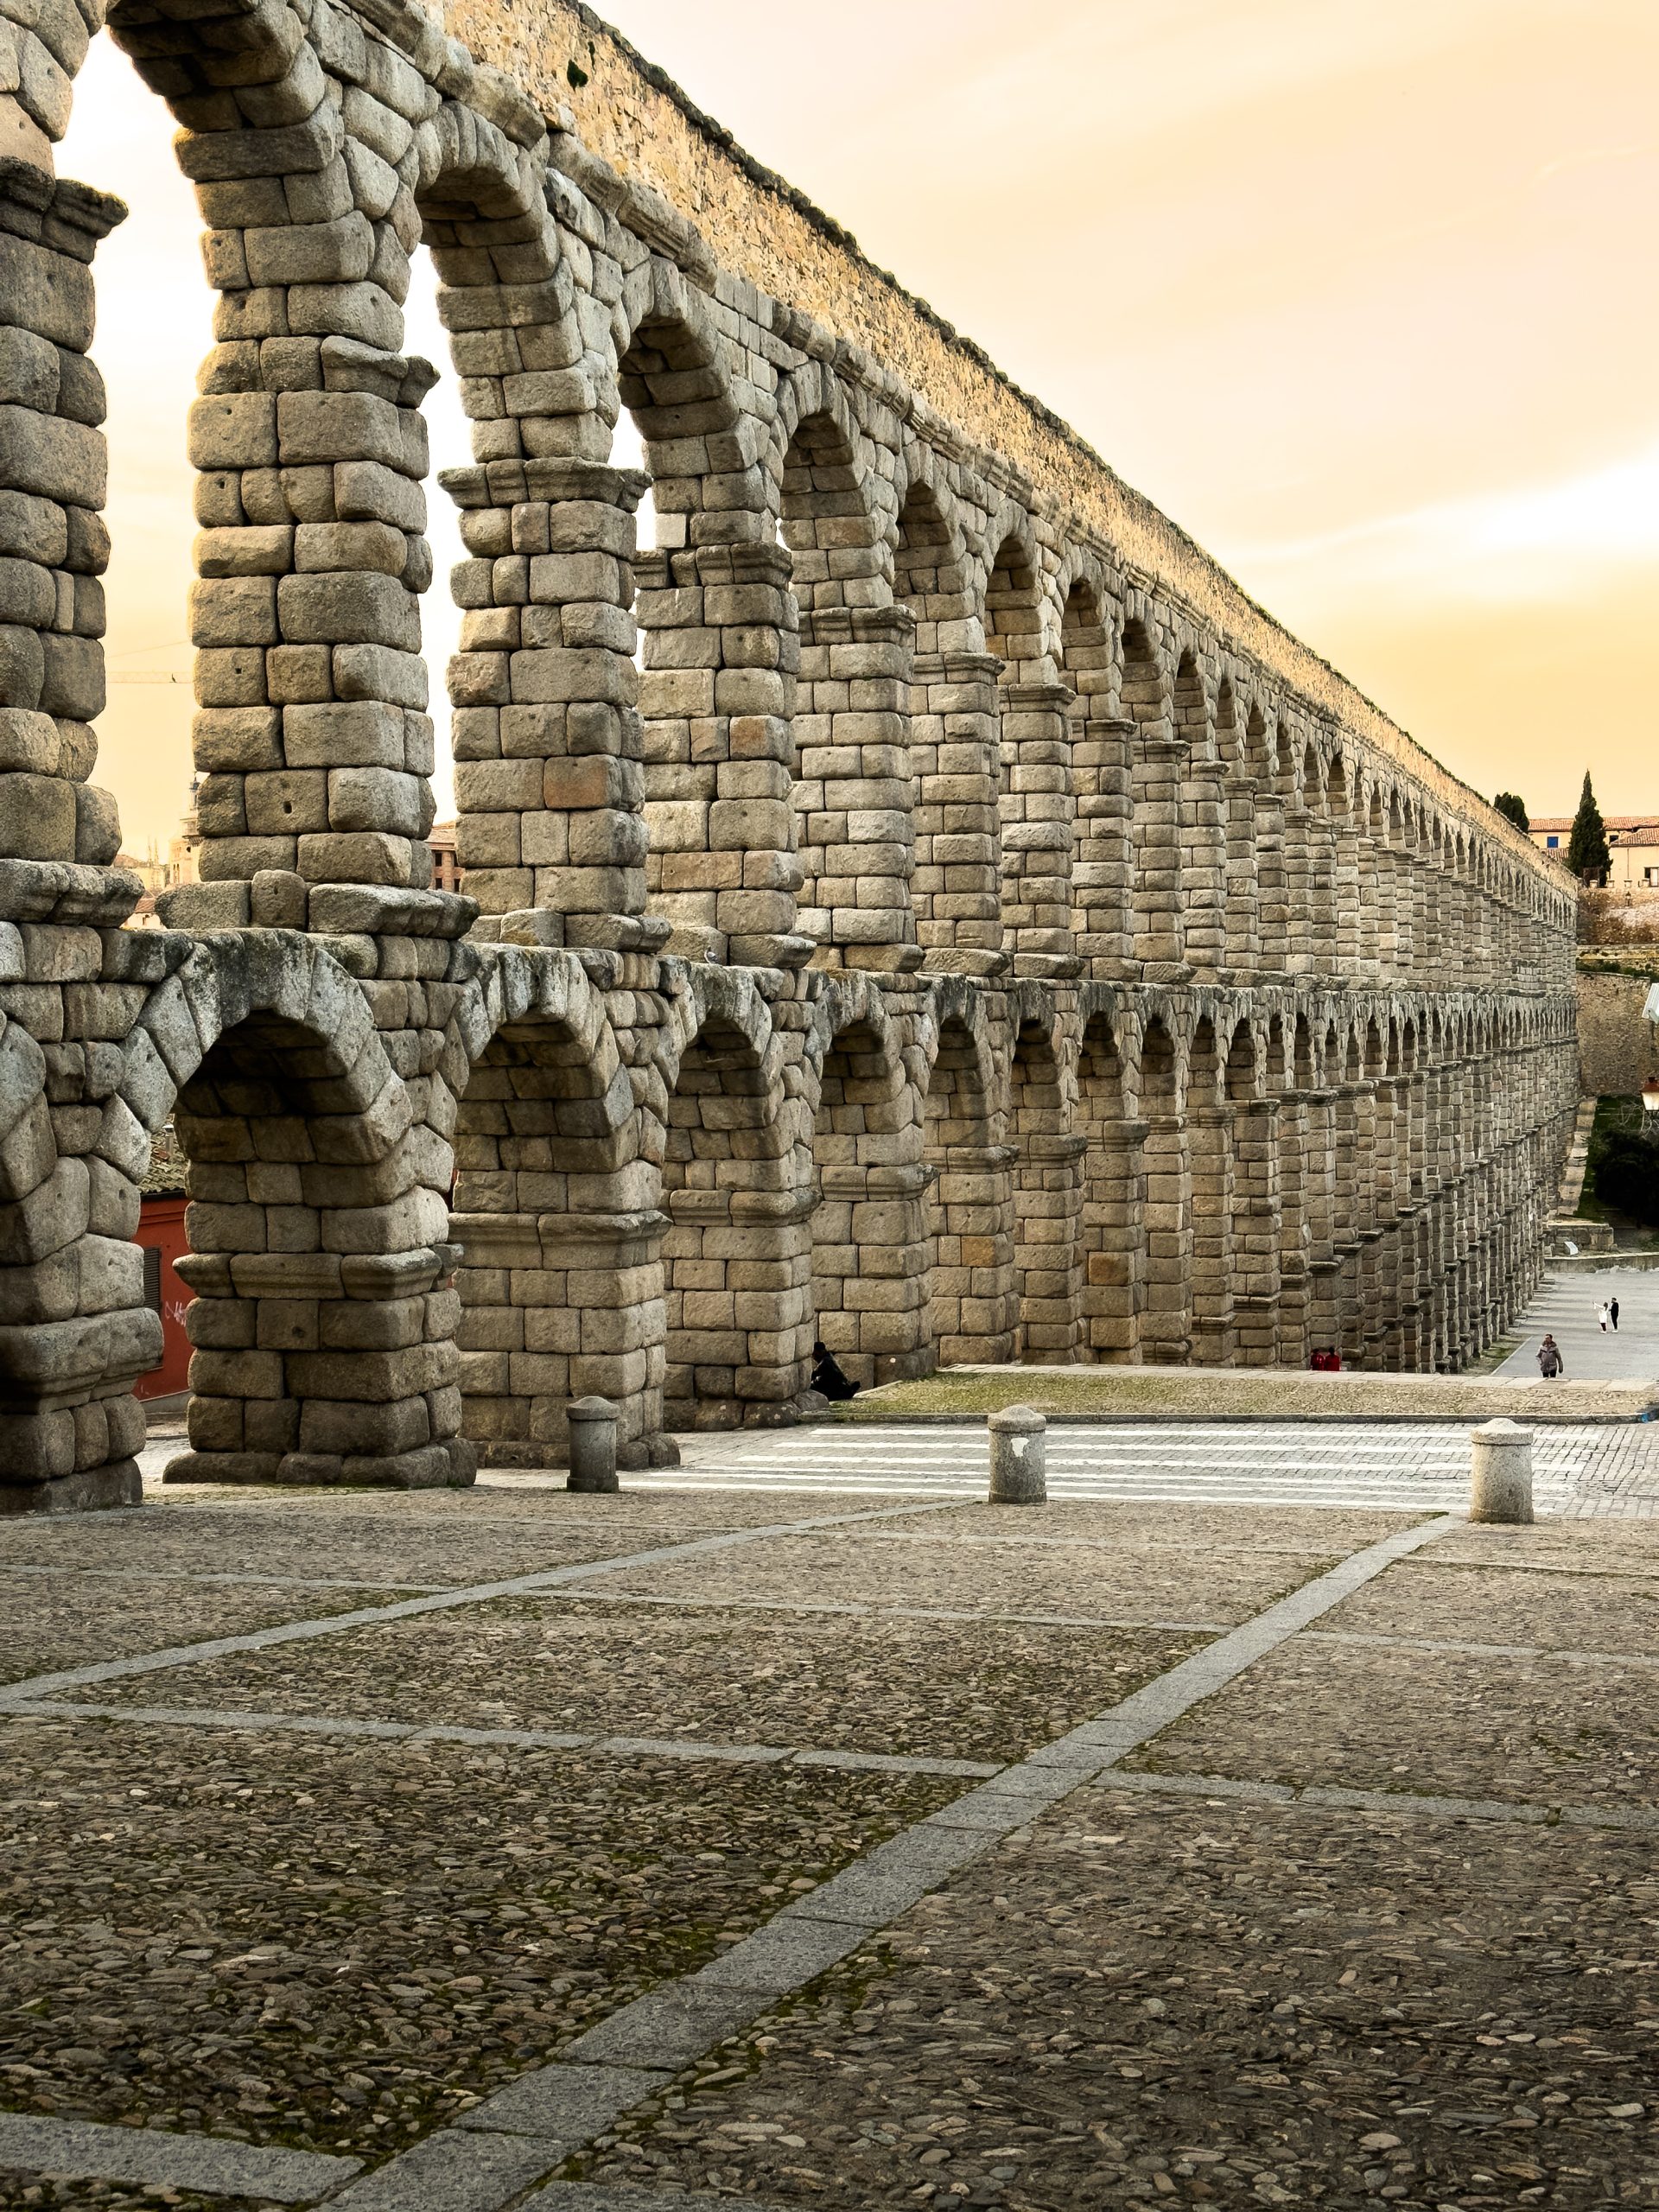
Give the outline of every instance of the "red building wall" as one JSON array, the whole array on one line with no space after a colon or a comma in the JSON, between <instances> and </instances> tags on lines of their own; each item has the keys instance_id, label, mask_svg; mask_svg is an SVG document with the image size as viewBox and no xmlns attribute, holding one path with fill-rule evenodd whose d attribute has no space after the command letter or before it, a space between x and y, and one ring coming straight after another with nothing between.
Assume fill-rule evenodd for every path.
<instances>
[{"instance_id":1,"label":"red building wall","mask_svg":"<svg viewBox=\"0 0 1659 2212\"><path fill-rule=\"evenodd\" d=\"M143 1198L137 1240L146 1253L146 1293L162 1319L163 1355L161 1365L138 1380L135 1394L142 1400L165 1396L187 1390L189 1348L184 1328L184 1312L193 1295L175 1272L174 1262L186 1255L185 1217L186 1200L182 1194Z\"/></svg>"}]
</instances>

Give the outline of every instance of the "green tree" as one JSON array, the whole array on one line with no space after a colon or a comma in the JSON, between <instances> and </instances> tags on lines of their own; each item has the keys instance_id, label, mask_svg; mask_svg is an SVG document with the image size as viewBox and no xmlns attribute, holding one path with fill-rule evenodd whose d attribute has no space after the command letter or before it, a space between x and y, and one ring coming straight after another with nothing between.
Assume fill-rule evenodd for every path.
<instances>
[{"instance_id":1,"label":"green tree","mask_svg":"<svg viewBox=\"0 0 1659 2212\"><path fill-rule=\"evenodd\" d=\"M1611 855L1604 822L1593 793L1590 773L1586 770L1580 805L1573 823L1567 858L1568 868L1587 884L1604 884L1611 867Z\"/></svg>"},{"instance_id":2,"label":"green tree","mask_svg":"<svg viewBox=\"0 0 1659 2212\"><path fill-rule=\"evenodd\" d=\"M1529 831L1529 820L1524 803L1519 795L1510 791L1502 791L1496 795L1493 804L1496 810L1524 833Z\"/></svg>"}]
</instances>

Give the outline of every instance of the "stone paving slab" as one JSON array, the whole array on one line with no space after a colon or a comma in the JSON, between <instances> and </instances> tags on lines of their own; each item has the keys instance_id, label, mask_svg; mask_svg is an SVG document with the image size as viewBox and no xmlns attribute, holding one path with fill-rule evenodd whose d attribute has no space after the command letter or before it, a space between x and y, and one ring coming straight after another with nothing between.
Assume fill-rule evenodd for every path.
<instances>
[{"instance_id":1,"label":"stone paving slab","mask_svg":"<svg viewBox=\"0 0 1659 2212\"><path fill-rule=\"evenodd\" d=\"M453 1745L231 1738L16 1718L0 1721L0 1902L10 1946L0 1958L0 2101L17 2110L181 2131L244 2133L288 2147L384 2156L458 2114L661 1980L697 1967L851 1858L956 1796L963 1784L946 1778L747 1766L721 1770L718 1790L687 1764L543 1752L500 1753Z\"/></svg>"},{"instance_id":2,"label":"stone paving slab","mask_svg":"<svg viewBox=\"0 0 1659 2212\"><path fill-rule=\"evenodd\" d=\"M1527 1526L1471 1526L1455 1529L1435 1548L1435 1563L1463 1562L1507 1564L1597 1574L1624 1570L1659 1577L1659 1518L1586 1520L1546 1518Z\"/></svg>"},{"instance_id":3,"label":"stone paving slab","mask_svg":"<svg viewBox=\"0 0 1659 2212\"><path fill-rule=\"evenodd\" d=\"M599 1559L644 1544L779 1519L777 1500L718 1497L711 1512L686 1499L574 1499L560 1487L507 1493L478 1491L430 1504L425 1493L399 1516L373 1504L373 1494L354 1493L329 1516L310 1498L290 1510L265 1497L215 1505L168 1491L137 1512L89 1516L71 1536L66 1522L31 1519L0 1521L0 1566L31 1564L134 1573L239 1572L428 1588L506 1579L552 1566Z\"/></svg>"},{"instance_id":4,"label":"stone paving slab","mask_svg":"<svg viewBox=\"0 0 1659 2212\"><path fill-rule=\"evenodd\" d=\"M340 2184L359 2170L359 2160L240 2142L210 2135L171 2133L150 2127L121 2127L0 2111L0 2167L33 2167L76 2179L96 2177L137 2183L169 2192L192 2188L288 2204L307 2203Z\"/></svg>"},{"instance_id":5,"label":"stone paving slab","mask_svg":"<svg viewBox=\"0 0 1659 2212\"><path fill-rule=\"evenodd\" d=\"M1524 1801L1647 1806L1659 1786L1659 1688L1649 1672L1563 1667L1554 1656L1500 1657L1308 1640L1280 1649L1125 1764L1150 1770Z\"/></svg>"},{"instance_id":6,"label":"stone paving slab","mask_svg":"<svg viewBox=\"0 0 1659 2212\"><path fill-rule=\"evenodd\" d=\"M308 1643L183 1666L97 1692L95 1701L336 1714L353 1718L610 1732L982 1760L1014 1758L1140 1685L1205 1640L1202 1636L814 1614L785 1616L585 1602L576 1593L554 1600L518 1599L354 1630Z\"/></svg>"},{"instance_id":7,"label":"stone paving slab","mask_svg":"<svg viewBox=\"0 0 1659 2212\"><path fill-rule=\"evenodd\" d=\"M1652 2078L1656 2012L1650 1948L1630 1940L1659 1908L1659 1884L1645 1840L1215 1802L1135 1802L1086 1787L823 1975L802 1999L763 2018L626 2120L573 2169L601 2181L639 2180L647 2161L653 2185L832 2208L995 2206L1026 2212L1134 2202L1366 2202L1479 2208L1531 2201L1575 2208L1642 2202L1659 2177Z\"/></svg>"},{"instance_id":8,"label":"stone paving slab","mask_svg":"<svg viewBox=\"0 0 1659 2212\"><path fill-rule=\"evenodd\" d=\"M1304 1556L1342 1555L1420 1522L1424 1516L1414 1510L1379 1511L1330 1506L1254 1505L1247 1509L1192 1497L1171 1501L1090 1500L1054 1494L1039 1509L989 1504L982 1499L965 1500L944 1514L928 1507L912 1516L899 1512L882 1520L881 1533L889 1541L912 1539L947 1547L958 1543L1084 1541L1134 1551L1194 1549L1218 1557L1237 1550L1254 1559L1276 1552Z\"/></svg>"},{"instance_id":9,"label":"stone paving slab","mask_svg":"<svg viewBox=\"0 0 1659 2212\"><path fill-rule=\"evenodd\" d=\"M289 1620L302 1602L307 1611L345 1612L374 1601L377 1594L355 1588L306 1591L137 1580L113 1575L23 1574L0 1570L0 1683L12 1682L39 1672L157 1648L164 1643L238 1633Z\"/></svg>"},{"instance_id":10,"label":"stone paving slab","mask_svg":"<svg viewBox=\"0 0 1659 2212\"><path fill-rule=\"evenodd\" d=\"M1320 1624L1325 1631L1358 1631L1659 1657L1659 1573L1646 1580L1622 1576L1549 1573L1491 1563L1444 1564L1438 1552L1427 1559L1402 1563L1345 1603Z\"/></svg>"},{"instance_id":11,"label":"stone paving slab","mask_svg":"<svg viewBox=\"0 0 1659 2212\"><path fill-rule=\"evenodd\" d=\"M1145 1542L1122 1553L1020 1541L1018 1514L1009 1513L991 1543L957 1535L957 1515L948 1529L924 1532L922 1540L828 1534L778 1541L749 1555L626 1573L611 1586L617 1592L691 1598L706 1604L724 1598L779 1602L884 1604L893 1607L970 1608L1002 1614L1081 1614L1128 1622L1233 1624L1332 1563L1338 1553L1327 1549L1255 1556L1243 1552L1196 1560L1185 1548L1155 1548Z\"/></svg>"}]
</instances>

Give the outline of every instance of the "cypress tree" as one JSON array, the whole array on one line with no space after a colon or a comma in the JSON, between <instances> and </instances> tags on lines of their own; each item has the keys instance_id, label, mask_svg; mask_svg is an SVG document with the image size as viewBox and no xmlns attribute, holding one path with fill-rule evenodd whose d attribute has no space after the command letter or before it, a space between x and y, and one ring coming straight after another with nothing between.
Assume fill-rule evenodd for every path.
<instances>
[{"instance_id":1,"label":"cypress tree","mask_svg":"<svg viewBox=\"0 0 1659 2212\"><path fill-rule=\"evenodd\" d=\"M1580 805L1573 823L1567 858L1568 868L1586 884L1604 885L1611 868L1611 855L1604 822L1593 793L1590 773L1586 770Z\"/></svg>"},{"instance_id":2,"label":"cypress tree","mask_svg":"<svg viewBox=\"0 0 1659 2212\"><path fill-rule=\"evenodd\" d=\"M1519 795L1510 791L1501 791L1494 797L1494 809L1524 833L1529 831L1529 820L1524 803Z\"/></svg>"}]
</instances>

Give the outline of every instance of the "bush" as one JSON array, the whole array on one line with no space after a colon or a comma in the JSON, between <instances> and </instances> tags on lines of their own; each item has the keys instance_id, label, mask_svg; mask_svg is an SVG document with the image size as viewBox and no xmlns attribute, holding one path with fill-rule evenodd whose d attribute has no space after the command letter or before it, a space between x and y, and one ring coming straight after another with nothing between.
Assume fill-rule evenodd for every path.
<instances>
[{"instance_id":1,"label":"bush","mask_svg":"<svg viewBox=\"0 0 1659 2212\"><path fill-rule=\"evenodd\" d=\"M1589 1163L1596 1198L1632 1221L1647 1226L1659 1226L1659 1147L1638 1135L1613 1131L1597 1136L1592 1146Z\"/></svg>"}]
</instances>

